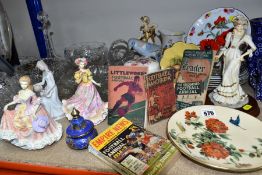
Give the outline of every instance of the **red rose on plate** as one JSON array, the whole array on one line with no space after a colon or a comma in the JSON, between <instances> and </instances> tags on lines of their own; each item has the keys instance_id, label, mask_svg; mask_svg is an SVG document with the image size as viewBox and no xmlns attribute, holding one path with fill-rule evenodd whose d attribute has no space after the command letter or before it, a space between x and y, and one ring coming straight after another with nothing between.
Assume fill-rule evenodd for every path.
<instances>
[{"instance_id":1,"label":"red rose on plate","mask_svg":"<svg viewBox=\"0 0 262 175\"><path fill-rule=\"evenodd\" d=\"M222 146L222 145L215 142L211 142L209 143L205 143L201 145L201 152L205 154L208 157L210 157L218 159L224 159L228 157L229 155L229 151Z\"/></svg>"},{"instance_id":2,"label":"red rose on plate","mask_svg":"<svg viewBox=\"0 0 262 175\"><path fill-rule=\"evenodd\" d=\"M219 35L216 39L216 43L220 46L224 46L225 44L225 38L224 37L220 35L220 37Z\"/></svg>"},{"instance_id":3,"label":"red rose on plate","mask_svg":"<svg viewBox=\"0 0 262 175\"><path fill-rule=\"evenodd\" d=\"M193 116L193 118L197 118L196 112L194 111L190 113L191 112L187 111L185 113L185 119L188 120L190 120Z\"/></svg>"},{"instance_id":4,"label":"red rose on plate","mask_svg":"<svg viewBox=\"0 0 262 175\"><path fill-rule=\"evenodd\" d=\"M228 127L222 122L217 119L213 118L211 118L205 121L206 127L209 131L216 133L226 133L228 129Z\"/></svg>"},{"instance_id":5,"label":"red rose on plate","mask_svg":"<svg viewBox=\"0 0 262 175\"><path fill-rule=\"evenodd\" d=\"M219 16L215 22L214 20L214 24L217 25L221 25L221 24L226 22L226 18L224 17Z\"/></svg>"},{"instance_id":6,"label":"red rose on plate","mask_svg":"<svg viewBox=\"0 0 262 175\"><path fill-rule=\"evenodd\" d=\"M228 30L223 32L218 36L224 37L225 38L227 34L231 31L233 30L231 29Z\"/></svg>"},{"instance_id":7,"label":"red rose on plate","mask_svg":"<svg viewBox=\"0 0 262 175\"><path fill-rule=\"evenodd\" d=\"M225 39L227 35L232 29L225 31L221 33L221 34L217 36L215 40L217 44L221 47L223 47L225 44Z\"/></svg>"},{"instance_id":8,"label":"red rose on plate","mask_svg":"<svg viewBox=\"0 0 262 175\"><path fill-rule=\"evenodd\" d=\"M220 47L218 43L215 43L217 42L213 39L205 39L201 41L200 44L200 50L217 50L215 51L219 50Z\"/></svg>"}]
</instances>

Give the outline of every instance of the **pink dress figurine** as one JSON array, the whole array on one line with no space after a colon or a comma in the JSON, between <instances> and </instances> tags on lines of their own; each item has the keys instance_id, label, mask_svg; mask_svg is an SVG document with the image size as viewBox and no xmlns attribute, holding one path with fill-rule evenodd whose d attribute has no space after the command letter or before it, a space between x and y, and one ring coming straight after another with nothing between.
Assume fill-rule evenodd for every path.
<instances>
[{"instance_id":1,"label":"pink dress figurine","mask_svg":"<svg viewBox=\"0 0 262 175\"><path fill-rule=\"evenodd\" d=\"M62 134L62 126L51 118L48 113L45 109L40 103L40 98L36 97L35 93L32 90L31 79L27 76L22 76L19 80L20 85L22 89L18 93L13 99L13 101L4 106L4 113L1 120L0 131L0 139L8 141L15 145L24 149L32 150L41 149L48 145L50 145L61 138ZM8 107L12 105L16 105L14 110L8 110Z\"/></svg>"},{"instance_id":2,"label":"pink dress figurine","mask_svg":"<svg viewBox=\"0 0 262 175\"><path fill-rule=\"evenodd\" d=\"M79 70L74 74L75 81L78 85L79 84L77 89L75 93L70 99L62 101L64 111L68 119L70 120L73 118L70 114L74 106L78 111L79 111L81 116L85 118L90 120L96 125L103 121L106 117L108 112L107 108L108 104L107 102L103 102L95 86L96 85L100 87L102 85L101 84L94 81L92 75L91 71L85 67L88 63L86 58L79 58L75 60L75 64L79 66Z\"/></svg>"}]
</instances>

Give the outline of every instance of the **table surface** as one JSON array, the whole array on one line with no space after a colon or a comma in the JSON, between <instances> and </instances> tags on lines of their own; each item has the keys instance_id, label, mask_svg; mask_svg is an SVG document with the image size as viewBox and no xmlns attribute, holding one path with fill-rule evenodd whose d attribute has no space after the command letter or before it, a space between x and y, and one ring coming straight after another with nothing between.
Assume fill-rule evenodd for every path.
<instances>
[{"instance_id":1,"label":"table surface","mask_svg":"<svg viewBox=\"0 0 262 175\"><path fill-rule=\"evenodd\" d=\"M20 163L30 163L39 165L56 166L66 168L70 168L94 171L99 172L109 172L115 173L115 171L110 167L101 162L100 160L95 157L86 150L73 150L68 147L65 142L65 130L69 123L65 118L59 121L63 126L63 130L64 130L62 139L58 142L41 150L34 151L24 150L20 148L14 146L9 143L4 141L0 141L0 160L13 162ZM177 174L180 175L191 175L195 174L208 175L223 175L236 174L234 173L224 172L208 168L193 162L184 156L180 156L177 161L172 161L169 169L164 174L171 175ZM148 127L148 130L165 137L167 137L166 132L166 128L168 120L164 120ZM108 127L107 120L95 127L99 133ZM254 172L248 173L245 174L254 175L262 175L262 170ZM252 90L245 84L244 90L245 88L248 94L253 94ZM260 109L262 109L262 102L258 102ZM262 113L258 117L259 120L262 120Z\"/></svg>"}]
</instances>

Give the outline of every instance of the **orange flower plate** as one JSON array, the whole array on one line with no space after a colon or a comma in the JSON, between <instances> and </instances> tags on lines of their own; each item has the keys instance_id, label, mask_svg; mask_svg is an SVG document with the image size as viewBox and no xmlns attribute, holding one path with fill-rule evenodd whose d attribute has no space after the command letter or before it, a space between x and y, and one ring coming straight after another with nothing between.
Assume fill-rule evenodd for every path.
<instances>
[{"instance_id":1,"label":"orange flower plate","mask_svg":"<svg viewBox=\"0 0 262 175\"><path fill-rule=\"evenodd\" d=\"M169 138L173 143L184 155L197 162L213 168L234 172L245 172L254 171L262 169L262 122L250 115L240 111L225 107L206 105L196 106L183 109L175 113L168 122L167 130Z\"/></svg>"}]
</instances>

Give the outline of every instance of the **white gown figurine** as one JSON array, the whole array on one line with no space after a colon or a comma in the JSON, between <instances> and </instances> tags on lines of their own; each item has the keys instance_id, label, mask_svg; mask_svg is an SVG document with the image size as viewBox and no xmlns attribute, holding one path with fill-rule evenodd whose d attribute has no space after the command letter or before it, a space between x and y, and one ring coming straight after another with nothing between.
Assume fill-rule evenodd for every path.
<instances>
[{"instance_id":1,"label":"white gown figurine","mask_svg":"<svg viewBox=\"0 0 262 175\"><path fill-rule=\"evenodd\" d=\"M251 57L253 52L257 49L253 42L250 36L246 34L246 30L248 23L247 19L242 16L234 16L233 21L234 27L233 32L229 32L226 37L226 42L224 48L221 49L219 54L215 56L215 60L216 59L220 58L223 54L224 58L223 77L222 82L213 92L209 94L211 101L216 105L224 106L234 108L239 108L248 103L248 95L244 92L239 83L239 72L242 60L244 62L244 57L248 55ZM250 49L242 51L242 46L249 46Z\"/></svg>"},{"instance_id":2,"label":"white gown figurine","mask_svg":"<svg viewBox=\"0 0 262 175\"><path fill-rule=\"evenodd\" d=\"M42 71L43 71L42 80L43 81L34 85L34 90L37 91L41 90L40 94L41 96L41 102L44 106L45 108L48 112L51 117L53 117L54 120L58 120L64 117L65 117L62 106L62 102L60 100L58 96L58 91L52 72L49 70L47 65L41 60L42 61L38 61L36 67ZM44 89L41 88L45 85Z\"/></svg>"},{"instance_id":3,"label":"white gown figurine","mask_svg":"<svg viewBox=\"0 0 262 175\"><path fill-rule=\"evenodd\" d=\"M32 90L31 79L27 76L22 76L19 80L20 85L22 89L14 96L13 101L5 105L4 109L4 113L1 119L0 132L0 140L5 140L10 142L15 145L24 149L32 150L41 149L48 145L50 145L60 139L62 135L62 125L52 119L44 107L44 106L40 104L40 100L35 94ZM15 105L15 108L12 110L8 110L10 105Z\"/></svg>"}]
</instances>

